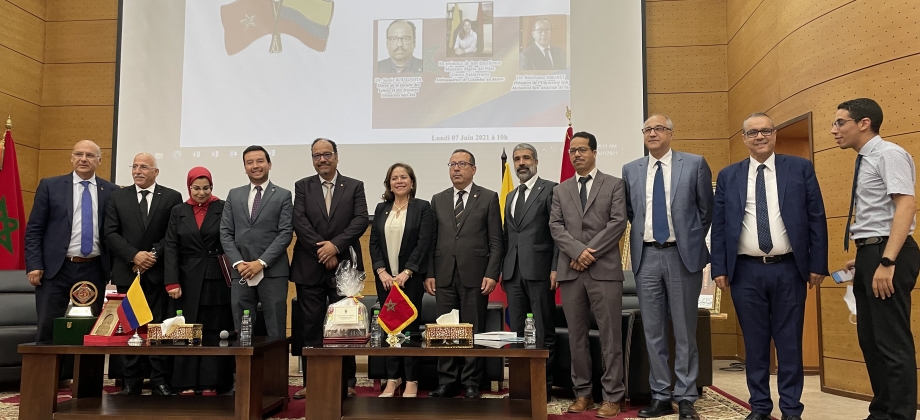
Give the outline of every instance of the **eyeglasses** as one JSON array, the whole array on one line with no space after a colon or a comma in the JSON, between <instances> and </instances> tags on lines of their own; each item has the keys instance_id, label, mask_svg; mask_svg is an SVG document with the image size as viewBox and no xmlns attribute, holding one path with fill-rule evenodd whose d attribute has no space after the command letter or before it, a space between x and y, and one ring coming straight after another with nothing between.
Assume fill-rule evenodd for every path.
<instances>
[{"instance_id":1,"label":"eyeglasses","mask_svg":"<svg viewBox=\"0 0 920 420\"><path fill-rule=\"evenodd\" d=\"M547 34L552 34L552 29L534 29L533 32L540 35Z\"/></svg>"},{"instance_id":2,"label":"eyeglasses","mask_svg":"<svg viewBox=\"0 0 920 420\"><path fill-rule=\"evenodd\" d=\"M131 169L134 170L141 169L139 170L146 171L151 169L155 169L155 168L148 165L139 165L135 164L130 166Z\"/></svg>"},{"instance_id":3,"label":"eyeglasses","mask_svg":"<svg viewBox=\"0 0 920 420\"><path fill-rule=\"evenodd\" d=\"M313 161L320 161L321 159L330 160L336 154L331 152L325 152L327 153L317 154L313 154L312 157Z\"/></svg>"},{"instance_id":4,"label":"eyeglasses","mask_svg":"<svg viewBox=\"0 0 920 420\"><path fill-rule=\"evenodd\" d=\"M468 167L472 167L475 166L471 163L464 161L460 161L462 162L448 162L447 166L452 169L455 167L459 167L460 169L464 169Z\"/></svg>"},{"instance_id":5,"label":"eyeglasses","mask_svg":"<svg viewBox=\"0 0 920 420\"><path fill-rule=\"evenodd\" d=\"M641 129L642 133L647 135L648 134L652 131L654 130L657 134L663 134L668 131L673 131L670 128L662 126L658 125L660 126L650 127L646 127Z\"/></svg>"},{"instance_id":6,"label":"eyeglasses","mask_svg":"<svg viewBox=\"0 0 920 420\"><path fill-rule=\"evenodd\" d=\"M832 128L836 128L838 129L843 128L841 127L847 123L845 122L853 121L857 121L854 119L836 119L832 124Z\"/></svg>"},{"instance_id":7,"label":"eyeglasses","mask_svg":"<svg viewBox=\"0 0 920 420\"><path fill-rule=\"evenodd\" d=\"M83 159L84 157L88 160L93 160L97 158L98 157L96 154L92 153L76 152L72 152L72 156L78 159Z\"/></svg>"},{"instance_id":8,"label":"eyeglasses","mask_svg":"<svg viewBox=\"0 0 920 420\"><path fill-rule=\"evenodd\" d=\"M397 36L389 36L391 37L387 37L387 42L391 45L396 45L397 43L401 41L403 45L413 42L414 38L411 36L395 37Z\"/></svg>"},{"instance_id":9,"label":"eyeglasses","mask_svg":"<svg viewBox=\"0 0 920 420\"><path fill-rule=\"evenodd\" d=\"M765 137L771 136L775 131L775 129L771 128L764 128L766 129L756 130L750 130L744 133L745 137L750 138L756 138L758 134L762 134Z\"/></svg>"},{"instance_id":10,"label":"eyeglasses","mask_svg":"<svg viewBox=\"0 0 920 420\"><path fill-rule=\"evenodd\" d=\"M584 155L588 153L589 149L585 147L581 147L579 148L570 148L567 152L571 155L580 154Z\"/></svg>"},{"instance_id":11,"label":"eyeglasses","mask_svg":"<svg viewBox=\"0 0 920 420\"><path fill-rule=\"evenodd\" d=\"M207 192L211 191L212 187L208 185L201 187L192 185L190 189L195 192L202 191Z\"/></svg>"}]
</instances>

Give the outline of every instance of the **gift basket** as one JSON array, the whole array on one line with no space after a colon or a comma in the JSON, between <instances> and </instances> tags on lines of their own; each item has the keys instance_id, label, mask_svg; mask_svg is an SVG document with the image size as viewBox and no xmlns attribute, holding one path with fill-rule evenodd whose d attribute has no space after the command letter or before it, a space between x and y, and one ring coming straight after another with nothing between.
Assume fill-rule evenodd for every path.
<instances>
[{"instance_id":1,"label":"gift basket","mask_svg":"<svg viewBox=\"0 0 920 420\"><path fill-rule=\"evenodd\" d=\"M357 270L357 263L355 251L350 246L349 250L351 259L340 263L337 269L335 277L337 293L345 298L329 306L324 324L324 344L364 344L369 340L367 309L359 299L363 297L361 293L364 286L365 272Z\"/></svg>"}]
</instances>

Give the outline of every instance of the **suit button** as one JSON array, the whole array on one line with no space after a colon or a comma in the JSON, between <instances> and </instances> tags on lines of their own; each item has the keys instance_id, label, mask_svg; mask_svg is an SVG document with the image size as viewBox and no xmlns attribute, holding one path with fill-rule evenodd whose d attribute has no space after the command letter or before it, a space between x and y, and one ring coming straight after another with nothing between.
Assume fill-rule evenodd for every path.
<instances>
[{"instance_id":1,"label":"suit button","mask_svg":"<svg viewBox=\"0 0 920 420\"><path fill-rule=\"evenodd\" d=\"M459 236L458 236L454 238L456 239L454 240L459 240Z\"/></svg>"}]
</instances>

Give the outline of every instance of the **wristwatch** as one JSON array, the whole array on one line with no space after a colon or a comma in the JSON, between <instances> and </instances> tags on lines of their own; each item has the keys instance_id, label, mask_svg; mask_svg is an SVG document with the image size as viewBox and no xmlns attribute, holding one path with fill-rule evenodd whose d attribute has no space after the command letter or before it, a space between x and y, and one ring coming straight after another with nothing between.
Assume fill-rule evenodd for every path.
<instances>
[{"instance_id":1,"label":"wristwatch","mask_svg":"<svg viewBox=\"0 0 920 420\"><path fill-rule=\"evenodd\" d=\"M888 267L895 265L896 261L888 258L886 257L882 257L880 263L881 266Z\"/></svg>"},{"instance_id":2,"label":"wristwatch","mask_svg":"<svg viewBox=\"0 0 920 420\"><path fill-rule=\"evenodd\" d=\"M404 273L408 276L410 277L414 274L412 270L408 269L406 269L402 272Z\"/></svg>"}]
</instances>

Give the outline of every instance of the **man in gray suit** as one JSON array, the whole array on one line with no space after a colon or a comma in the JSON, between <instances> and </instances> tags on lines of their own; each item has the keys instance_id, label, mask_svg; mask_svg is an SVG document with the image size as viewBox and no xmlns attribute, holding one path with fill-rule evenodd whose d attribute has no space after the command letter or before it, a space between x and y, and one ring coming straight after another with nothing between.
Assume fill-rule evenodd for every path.
<instances>
[{"instance_id":1,"label":"man in gray suit","mask_svg":"<svg viewBox=\"0 0 920 420\"><path fill-rule=\"evenodd\" d=\"M471 182L476 171L475 158L471 152L458 148L451 156L448 166L453 186L432 196L431 205L436 222L433 234L433 251L427 272L434 277L426 278L425 287L427 292L436 297L437 314L441 315L456 309L460 309L460 322L473 324L474 333L484 333L488 296L495 288L501 267L502 251L502 225L497 193L479 186ZM453 397L459 394L458 382L463 386L466 398L476 398L480 396L478 389L482 371L482 358L466 357L462 373L456 359L452 357L440 357L438 363L439 387L430 393L430 397Z\"/></svg>"},{"instance_id":2,"label":"man in gray suit","mask_svg":"<svg viewBox=\"0 0 920 420\"><path fill-rule=\"evenodd\" d=\"M287 293L289 270L287 248L292 239L292 197L290 191L269 182L271 158L262 146L250 146L243 152L243 161L250 183L229 191L222 216L220 230L223 249L234 269L231 273L234 280L231 287L231 301L236 330L240 330L241 318L244 310L249 310L254 324L257 304L261 301L268 336L286 336Z\"/></svg>"},{"instance_id":3,"label":"man in gray suit","mask_svg":"<svg viewBox=\"0 0 920 420\"><path fill-rule=\"evenodd\" d=\"M699 419L693 405L699 397L696 382L699 371L699 355L696 342L697 309L704 267L709 261L709 253L705 240L712 221L713 197L710 169L704 157L672 150L670 146L674 127L673 122L664 115L654 115L646 121L642 130L646 147L650 155L628 163L622 171L627 190L627 214L632 226L630 237L632 269L636 279L640 307L650 363L649 381L653 398L651 404L640 411L639 416L644 418L665 416L673 413L671 383L672 374L669 364L669 326L673 323L675 350L673 399L677 401L680 419Z\"/></svg>"},{"instance_id":4,"label":"man in gray suit","mask_svg":"<svg viewBox=\"0 0 920 420\"><path fill-rule=\"evenodd\" d=\"M517 176L521 185L505 197L504 234L503 244L505 251L502 274L502 285L508 296L508 309L510 313L510 329L523 337L526 314L532 313L536 328L536 347L549 349L548 367L553 366L555 343L555 326L554 322L556 279L556 269L558 250L552 238L548 224L554 188L557 183L539 178L537 174L537 151L531 144L521 143L514 147L512 156ZM546 373L547 391L552 387L552 369L548 368Z\"/></svg>"},{"instance_id":5,"label":"man in gray suit","mask_svg":"<svg viewBox=\"0 0 920 420\"><path fill-rule=\"evenodd\" d=\"M577 400L567 409L571 413L582 413L593 406L591 377L592 367L589 346L590 310L596 319L599 330L605 370L601 377L604 400L595 416L603 418L614 417L620 412L619 402L625 397L621 324L623 275L619 242L626 228L625 183L619 178L602 173L596 169L597 141L594 135L586 132L574 133L568 153L577 175L554 187L549 227L559 249L556 279L560 285L569 333L573 389Z\"/></svg>"}]
</instances>

